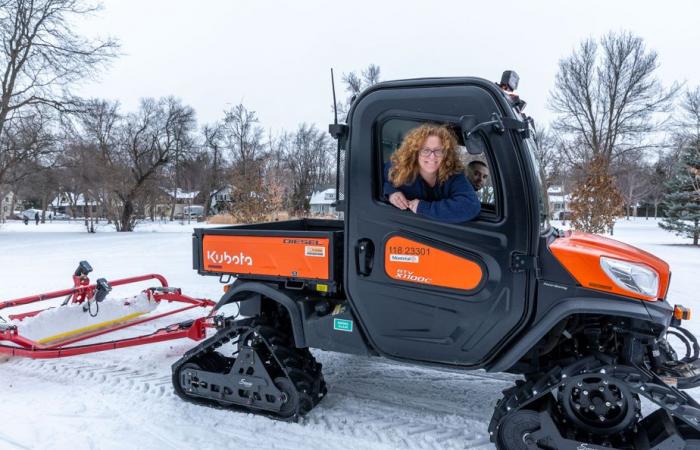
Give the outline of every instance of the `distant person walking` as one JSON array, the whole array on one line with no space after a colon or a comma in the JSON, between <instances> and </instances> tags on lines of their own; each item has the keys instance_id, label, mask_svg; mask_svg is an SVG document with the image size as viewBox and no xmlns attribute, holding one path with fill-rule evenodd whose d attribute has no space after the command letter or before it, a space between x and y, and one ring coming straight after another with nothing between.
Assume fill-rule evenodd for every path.
<instances>
[{"instance_id":1,"label":"distant person walking","mask_svg":"<svg viewBox=\"0 0 700 450\"><path fill-rule=\"evenodd\" d=\"M38 226L40 218L40 216L38 212L36 212L34 217L36 225Z\"/></svg>"}]
</instances>

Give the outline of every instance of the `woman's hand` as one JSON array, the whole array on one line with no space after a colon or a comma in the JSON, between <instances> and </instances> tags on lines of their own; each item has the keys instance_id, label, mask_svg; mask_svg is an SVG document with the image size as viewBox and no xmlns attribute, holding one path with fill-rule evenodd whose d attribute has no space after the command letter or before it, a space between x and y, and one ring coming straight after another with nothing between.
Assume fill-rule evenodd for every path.
<instances>
[{"instance_id":1,"label":"woman's hand","mask_svg":"<svg viewBox=\"0 0 700 450\"><path fill-rule=\"evenodd\" d=\"M408 205L409 209L414 213L417 213L417 209L420 201L419 199L415 199L410 201L409 200Z\"/></svg>"},{"instance_id":2,"label":"woman's hand","mask_svg":"<svg viewBox=\"0 0 700 450\"><path fill-rule=\"evenodd\" d=\"M389 196L389 202L394 206L402 210L409 209L409 202L401 191L397 191Z\"/></svg>"}]
</instances>

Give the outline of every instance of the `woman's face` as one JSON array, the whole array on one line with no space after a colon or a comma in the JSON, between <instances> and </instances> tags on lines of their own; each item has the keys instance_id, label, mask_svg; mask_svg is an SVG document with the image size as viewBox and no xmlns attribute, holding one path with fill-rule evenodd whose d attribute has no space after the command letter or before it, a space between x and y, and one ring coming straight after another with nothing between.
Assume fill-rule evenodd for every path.
<instances>
[{"instance_id":1,"label":"woman's face","mask_svg":"<svg viewBox=\"0 0 700 450\"><path fill-rule=\"evenodd\" d=\"M444 157L445 150L441 140L438 136L428 136L424 142L418 153L419 166L422 172L431 175L437 172Z\"/></svg>"}]
</instances>

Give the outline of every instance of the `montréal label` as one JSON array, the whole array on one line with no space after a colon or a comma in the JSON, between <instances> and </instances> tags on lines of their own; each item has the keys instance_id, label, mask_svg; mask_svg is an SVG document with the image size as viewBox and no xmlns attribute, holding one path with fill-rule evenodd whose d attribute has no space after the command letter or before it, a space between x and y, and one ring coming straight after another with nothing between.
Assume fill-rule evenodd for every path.
<instances>
[{"instance_id":1,"label":"montr\u00e9al label","mask_svg":"<svg viewBox=\"0 0 700 450\"><path fill-rule=\"evenodd\" d=\"M395 262L419 263L420 259L420 257L416 255L408 255L390 254L390 261Z\"/></svg>"}]
</instances>

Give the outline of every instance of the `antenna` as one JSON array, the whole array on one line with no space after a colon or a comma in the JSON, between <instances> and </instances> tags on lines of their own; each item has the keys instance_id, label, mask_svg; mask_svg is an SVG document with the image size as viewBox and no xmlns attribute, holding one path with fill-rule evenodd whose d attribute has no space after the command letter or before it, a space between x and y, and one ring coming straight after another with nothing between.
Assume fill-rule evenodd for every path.
<instances>
[{"instance_id":1,"label":"antenna","mask_svg":"<svg viewBox=\"0 0 700 450\"><path fill-rule=\"evenodd\" d=\"M331 68L331 73L332 91L333 95L334 115L334 124L338 124L337 104L336 100L336 96L334 80L334 75L333 68Z\"/></svg>"},{"instance_id":2,"label":"antenna","mask_svg":"<svg viewBox=\"0 0 700 450\"><path fill-rule=\"evenodd\" d=\"M342 167L341 160L343 153L343 142L340 142L347 136L348 130L347 124L339 124L338 119L337 102L336 97L333 68L331 68L331 77L333 98L334 118L334 123L329 125L329 132L337 141L336 170L336 199L333 205L338 213L344 211L344 199L341 199L341 171Z\"/></svg>"}]
</instances>

